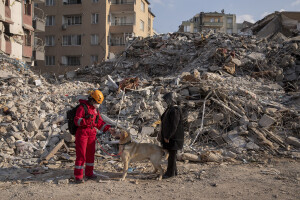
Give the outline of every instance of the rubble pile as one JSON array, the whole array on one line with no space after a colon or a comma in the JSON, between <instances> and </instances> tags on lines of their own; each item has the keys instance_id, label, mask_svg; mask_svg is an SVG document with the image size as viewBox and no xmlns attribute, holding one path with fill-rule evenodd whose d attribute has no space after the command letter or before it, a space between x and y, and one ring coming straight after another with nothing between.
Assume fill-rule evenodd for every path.
<instances>
[{"instance_id":1,"label":"rubble pile","mask_svg":"<svg viewBox=\"0 0 300 200\"><path fill-rule=\"evenodd\" d=\"M220 162L225 159L237 159L245 162L259 159L260 153L300 157L300 98L299 91L300 41L296 39L286 39L279 34L271 39L260 39L253 36L236 36L221 34L210 34L173 33L144 39L135 39L120 56L98 66L88 67L68 73L64 76L45 78L39 77L29 70L20 70L11 63L2 63L0 82L1 86L0 103L0 165L29 166L42 161L47 164L61 164L60 160L74 161L74 137L67 132L66 111L78 104L78 99L86 97L86 93L89 89L98 88L104 93L105 100L101 107L102 118L107 122L130 132L135 141L157 143L156 137L160 127L160 118L166 107L161 97L167 92L173 91L178 94L178 99L183 111L185 128L185 146L178 159L205 162ZM109 135L102 135L103 146L111 152L116 151ZM102 150L97 151L103 155Z\"/></svg>"},{"instance_id":2,"label":"rubble pile","mask_svg":"<svg viewBox=\"0 0 300 200\"><path fill-rule=\"evenodd\" d=\"M66 121L66 111L76 104L79 98L85 97L87 90L98 86L96 84L77 82L79 81L70 82L65 80L59 84L50 84L42 77L37 76L31 71L27 69L21 68L15 63L1 62L0 77L0 84L1 88L0 97L0 167L9 166L21 166L34 165L38 163L38 159L41 158L42 154L47 155L59 142L63 140L67 143L74 142L74 137L68 133Z\"/></svg>"},{"instance_id":3,"label":"rubble pile","mask_svg":"<svg viewBox=\"0 0 300 200\"><path fill-rule=\"evenodd\" d=\"M116 60L103 63L98 66L78 70L76 79L83 81L87 78L91 81L98 82L102 85L108 84L109 90L106 94L112 99L111 95L115 96L116 88L112 87L107 79L109 73L118 84L129 77L139 77L140 81L139 88L135 90L126 90L126 99L122 106L120 115L132 126L138 126L139 133L147 132L149 136L155 136L158 128L154 128L163 108L161 96L168 91L175 91L179 94L185 115L186 123L186 151L204 152L213 149L231 150L231 153L240 154L251 151L260 151L292 154L295 149L299 150L300 122L299 92L300 42L297 38L287 38L279 33L268 39L261 39L254 36L244 36L208 33L204 34L175 33L134 41ZM111 115L117 114L122 94L118 98L113 100L107 111ZM142 93L150 96L137 95L140 99L136 100L136 93ZM205 103L207 109L203 109Z\"/></svg>"}]
</instances>

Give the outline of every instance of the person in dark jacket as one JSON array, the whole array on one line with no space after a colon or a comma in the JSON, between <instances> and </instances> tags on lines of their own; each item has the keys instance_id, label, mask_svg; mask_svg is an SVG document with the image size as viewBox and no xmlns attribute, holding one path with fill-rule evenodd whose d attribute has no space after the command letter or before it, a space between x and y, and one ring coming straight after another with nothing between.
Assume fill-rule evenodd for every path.
<instances>
[{"instance_id":1,"label":"person in dark jacket","mask_svg":"<svg viewBox=\"0 0 300 200\"><path fill-rule=\"evenodd\" d=\"M94 165L95 144L96 138L96 128L105 132L110 132L114 136L115 132L114 128L104 122L100 115L98 108L102 103L104 99L102 92L98 90L93 90L87 100L79 100L80 104L81 104L76 111L76 115L74 119L76 126L78 126L75 137L76 151L76 157L74 173L76 183L84 183L83 177L83 173L84 165L85 163L85 174L87 179L95 179L98 177L93 173ZM89 113L86 113L82 104L86 104ZM86 116L87 115L90 117L86 118Z\"/></svg>"},{"instance_id":2,"label":"person in dark jacket","mask_svg":"<svg viewBox=\"0 0 300 200\"><path fill-rule=\"evenodd\" d=\"M166 94L163 97L164 101L166 102L168 106L166 110L161 117L161 138L160 136L161 143L164 149L167 149L169 153L168 164L167 170L164 175L163 178L167 178L178 175L177 174L177 168L176 163L177 155L177 151L183 148L184 140L184 133L183 126L182 111L180 107L177 104L175 93L171 92Z\"/></svg>"}]
</instances>

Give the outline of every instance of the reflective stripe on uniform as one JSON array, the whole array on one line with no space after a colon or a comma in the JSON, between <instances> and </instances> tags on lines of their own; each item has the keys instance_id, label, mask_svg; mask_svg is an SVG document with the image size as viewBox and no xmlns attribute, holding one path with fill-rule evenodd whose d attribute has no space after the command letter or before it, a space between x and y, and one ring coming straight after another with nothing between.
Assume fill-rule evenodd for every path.
<instances>
[{"instance_id":1,"label":"reflective stripe on uniform","mask_svg":"<svg viewBox=\"0 0 300 200\"><path fill-rule=\"evenodd\" d=\"M79 127L80 125L80 124L83 118L79 118L77 124Z\"/></svg>"},{"instance_id":2,"label":"reflective stripe on uniform","mask_svg":"<svg viewBox=\"0 0 300 200\"><path fill-rule=\"evenodd\" d=\"M94 163L86 163L86 166L94 166Z\"/></svg>"},{"instance_id":3,"label":"reflective stripe on uniform","mask_svg":"<svg viewBox=\"0 0 300 200\"><path fill-rule=\"evenodd\" d=\"M104 124L100 130L100 131L104 132L103 131L107 125L105 123L105 126Z\"/></svg>"},{"instance_id":4,"label":"reflective stripe on uniform","mask_svg":"<svg viewBox=\"0 0 300 200\"><path fill-rule=\"evenodd\" d=\"M84 169L84 166L75 166L75 169Z\"/></svg>"}]
</instances>

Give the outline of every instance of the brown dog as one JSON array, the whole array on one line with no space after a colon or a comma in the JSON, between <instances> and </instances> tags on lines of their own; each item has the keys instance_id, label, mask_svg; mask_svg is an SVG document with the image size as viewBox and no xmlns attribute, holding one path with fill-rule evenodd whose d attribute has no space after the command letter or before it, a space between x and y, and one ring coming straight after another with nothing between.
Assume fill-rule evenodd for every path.
<instances>
[{"instance_id":1,"label":"brown dog","mask_svg":"<svg viewBox=\"0 0 300 200\"><path fill-rule=\"evenodd\" d=\"M163 175L163 170L161 166L161 161L165 154L165 159L169 158L168 157L168 152L157 145L148 143L138 143L131 141L131 139L130 134L125 131L121 131L120 136L120 141L119 143L120 151L122 151L121 157L124 165L123 171L123 175L121 179L123 181L124 181L127 175L128 167L129 163L132 162L148 159L150 160L154 168L154 172L152 173L156 173L159 169L160 174L157 180L161 180Z\"/></svg>"}]
</instances>

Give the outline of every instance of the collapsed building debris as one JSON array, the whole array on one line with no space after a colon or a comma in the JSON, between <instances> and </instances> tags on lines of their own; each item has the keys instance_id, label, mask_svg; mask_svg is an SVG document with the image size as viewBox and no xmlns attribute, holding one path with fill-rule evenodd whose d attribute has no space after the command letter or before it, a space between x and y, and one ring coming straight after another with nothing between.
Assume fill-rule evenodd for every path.
<instances>
[{"instance_id":1,"label":"collapsed building debris","mask_svg":"<svg viewBox=\"0 0 300 200\"><path fill-rule=\"evenodd\" d=\"M2 63L0 82L1 86L0 103L0 136L0 154L1 166L32 166L44 159L48 165L63 164L60 160L67 161L69 166L73 166L74 150L74 137L68 133L66 122L66 111L77 104L79 98L85 98L88 90L94 88L100 88L106 98L101 108L102 117L105 121L128 130L136 141L157 143L156 136L159 129L160 116L166 107L162 100L163 94L170 91L178 92L185 119L185 146L179 159L201 162L219 162L232 159L251 161L259 160L262 153L277 155L294 155L299 149L300 127L299 80L300 70L300 39L287 39L282 43L274 39L260 39L254 36L235 36L210 32L202 34L178 33L162 35L144 39L136 39L121 56L97 66L78 70L58 79L54 77L39 77L29 70L19 69L11 63ZM110 152L115 151L109 135L102 135L103 146ZM59 151L65 142L68 151ZM98 148L98 155L104 153Z\"/></svg>"}]
</instances>

